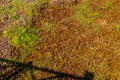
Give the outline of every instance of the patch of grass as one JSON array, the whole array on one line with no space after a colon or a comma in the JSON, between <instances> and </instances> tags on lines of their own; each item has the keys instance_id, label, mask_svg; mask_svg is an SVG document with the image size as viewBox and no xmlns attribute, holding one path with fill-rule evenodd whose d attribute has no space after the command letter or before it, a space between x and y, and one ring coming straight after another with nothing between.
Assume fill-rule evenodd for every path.
<instances>
[{"instance_id":1,"label":"patch of grass","mask_svg":"<svg viewBox=\"0 0 120 80\"><path fill-rule=\"evenodd\" d=\"M76 20L83 26L87 26L92 23L95 19L99 17L101 15L97 12L95 12L90 8L89 3L90 2L82 2L82 3L78 5L73 7L73 9L75 12L75 14L73 16L74 19L78 19Z\"/></svg>"},{"instance_id":2,"label":"patch of grass","mask_svg":"<svg viewBox=\"0 0 120 80\"><path fill-rule=\"evenodd\" d=\"M23 27L19 26L15 27L11 26L9 28L3 31L3 36L8 38L10 44L11 44L17 48L19 48L21 52L21 57L20 55L18 61L20 61L24 62L24 59L32 52L32 48L38 43L39 37L37 35L37 29L33 28L26 28L22 26Z\"/></svg>"},{"instance_id":3,"label":"patch of grass","mask_svg":"<svg viewBox=\"0 0 120 80\"><path fill-rule=\"evenodd\" d=\"M38 36L36 34L36 30L34 28L30 29L28 27L28 29L24 27L19 26L17 27L11 27L8 29L3 31L3 36L8 37L10 43L16 47L18 47L27 48L32 47L36 44L38 40Z\"/></svg>"},{"instance_id":4,"label":"patch of grass","mask_svg":"<svg viewBox=\"0 0 120 80\"><path fill-rule=\"evenodd\" d=\"M23 62L23 58L27 56L27 53L30 53L32 49L36 44L38 42L39 38L37 35L37 29L33 27L36 27L31 24L33 24L32 21L33 17L33 12L37 9L34 8L39 5L40 7L44 6L42 4L47 2L49 0L37 0L33 1L23 0L25 1L19 0L11 0L6 4L1 4L0 7L0 21L7 24L6 28L7 26L8 28L3 31L3 36L8 38L10 44L11 44L17 48L20 48L20 50L22 54L21 57L22 55L22 60ZM6 23L6 19L6 17L8 22L9 20L9 23ZM35 15L37 15L37 13L34 14Z\"/></svg>"},{"instance_id":5,"label":"patch of grass","mask_svg":"<svg viewBox=\"0 0 120 80\"><path fill-rule=\"evenodd\" d=\"M50 32L53 25L54 24L52 24L48 22L43 22L43 26L46 27L48 33L49 32Z\"/></svg>"},{"instance_id":6,"label":"patch of grass","mask_svg":"<svg viewBox=\"0 0 120 80\"><path fill-rule=\"evenodd\" d=\"M23 21L23 23L28 22L26 23L31 23L31 20L33 16L33 12L35 9L36 5L40 5L42 8L43 5L41 4L48 2L48 0L43 0L45 1L41 0L37 0L29 2L24 1L20 0L13 0L9 1L10 2L6 5L1 5L0 8L0 15L8 16L8 20L10 21L10 25L11 24L17 21Z\"/></svg>"},{"instance_id":7,"label":"patch of grass","mask_svg":"<svg viewBox=\"0 0 120 80\"><path fill-rule=\"evenodd\" d=\"M113 1L109 0L107 1L106 1L104 5L105 5L105 8L111 7L113 5L114 1L114 0Z\"/></svg>"}]
</instances>

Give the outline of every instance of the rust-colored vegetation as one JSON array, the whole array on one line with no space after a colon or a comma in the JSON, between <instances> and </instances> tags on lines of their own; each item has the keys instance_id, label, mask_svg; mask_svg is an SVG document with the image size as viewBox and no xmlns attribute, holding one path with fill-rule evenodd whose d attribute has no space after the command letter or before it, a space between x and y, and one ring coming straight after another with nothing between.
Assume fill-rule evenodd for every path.
<instances>
[{"instance_id":1,"label":"rust-colored vegetation","mask_svg":"<svg viewBox=\"0 0 120 80\"><path fill-rule=\"evenodd\" d=\"M25 63L32 61L34 66L44 67L50 69L67 73L72 74L83 77L84 72L87 70L94 73L95 74L94 79L95 80L119 80L120 78L120 1L118 0L76 0L72 2L67 2L67 0L64 1L66 2L58 2L54 3L46 0L42 3L38 2L37 4L37 0L32 0L30 5L34 6L32 10L30 11L28 6L28 10L29 14L20 11L21 7L17 12L16 10L16 15L12 15L11 19L7 18L13 13L7 13L3 15L4 11L0 15L0 27L1 31L0 38L0 57L9 58L13 58L17 61L18 58L14 58L15 57L19 56L19 59L18 61L22 61L21 60ZM9 43L9 39L5 37L2 35L4 31L4 30L8 29L9 24L15 27L19 24L23 26L26 28L29 23L30 27L26 29L30 29L33 27L37 29L36 36L40 37L39 38L37 43L34 47L30 48L25 51L22 47L16 47L16 46ZM39 79L39 78L43 78L49 76L49 74L47 73L43 73L39 71L34 71L35 77ZM21 78L28 80L30 80L30 79L29 71L25 77L22 73L17 80L21 80ZM4 7L1 5L5 5L9 3L9 0L7 2L3 0L0 7ZM17 16L21 15L23 19L17 19L16 20ZM25 4L30 4L29 0L25 0ZM6 53L6 57L1 55ZM24 8L27 12L26 6L25 5ZM13 53L9 52L13 50ZM6 41L8 44L4 43ZM26 55L24 55L28 53L30 54ZM10 47L12 48L14 49L10 49ZM12 0L15 1L17 0Z\"/></svg>"}]
</instances>

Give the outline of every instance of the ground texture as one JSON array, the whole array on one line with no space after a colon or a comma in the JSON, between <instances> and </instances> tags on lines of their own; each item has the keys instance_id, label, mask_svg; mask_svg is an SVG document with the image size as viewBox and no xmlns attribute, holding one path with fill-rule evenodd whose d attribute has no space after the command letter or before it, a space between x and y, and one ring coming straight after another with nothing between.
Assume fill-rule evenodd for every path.
<instances>
[{"instance_id":1,"label":"ground texture","mask_svg":"<svg viewBox=\"0 0 120 80\"><path fill-rule=\"evenodd\" d=\"M95 74L94 79L95 80L119 80L120 78L120 1L118 0L100 0L102 1L96 0L83 0L83 1L64 3L54 3L49 4L49 3L44 4L43 8L39 8L38 4L36 7L36 11L34 13L33 11L32 25L33 25L40 30L37 34L38 34L40 38L39 41L32 51L32 52L29 56L28 55L24 61L25 62L33 61L33 65L46 68L55 70L56 71L60 71L66 73L72 74L83 77L83 75L86 70ZM10 55L12 51L16 54L15 51L18 50L8 43L7 39L3 37L2 38L2 33L1 33L0 38L0 57L5 58L5 56L12 56ZM50 74L39 72L41 71L34 71L35 77L39 79L40 78L48 76ZM4 19L4 21L1 20L0 26L1 32L2 32L7 25L10 24L9 21ZM21 75L18 79L22 78L25 79L25 76ZM0 17L5 17L1 15ZM30 78L29 75L28 78ZM8 3L3 3L6 4ZM5 23L6 20L6 25Z\"/></svg>"}]
</instances>

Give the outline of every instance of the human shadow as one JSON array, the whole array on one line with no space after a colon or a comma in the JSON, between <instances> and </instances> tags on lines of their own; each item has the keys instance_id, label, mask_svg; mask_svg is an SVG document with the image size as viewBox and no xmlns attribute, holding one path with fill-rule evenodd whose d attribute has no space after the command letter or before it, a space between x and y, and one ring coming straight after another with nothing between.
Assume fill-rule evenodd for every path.
<instances>
[{"instance_id":1,"label":"human shadow","mask_svg":"<svg viewBox=\"0 0 120 80\"><path fill-rule=\"evenodd\" d=\"M76 76L78 75L69 74L58 71L53 70L51 69L43 68L35 66L32 65L32 62L24 63L18 62L11 60L0 58L0 62L2 63L11 64L16 67L13 71L8 74L5 73L3 77L3 75L0 75L0 80L9 80L11 77L13 80L17 80L14 78L18 78L15 76L17 76L22 73L24 72L24 73L29 70L30 71L32 80L37 80L39 79L36 79L34 74L33 71L34 70L40 70L41 72L45 72L56 75L54 76L48 77L40 79L39 80L51 80L59 78L57 79L61 80L63 78L66 80L68 80L69 77L69 79L80 80L93 80L94 78L94 73L86 71L85 70L84 77ZM4 67L4 66L0 66L0 68L4 68ZM6 65L5 68L7 68L7 67Z\"/></svg>"}]
</instances>

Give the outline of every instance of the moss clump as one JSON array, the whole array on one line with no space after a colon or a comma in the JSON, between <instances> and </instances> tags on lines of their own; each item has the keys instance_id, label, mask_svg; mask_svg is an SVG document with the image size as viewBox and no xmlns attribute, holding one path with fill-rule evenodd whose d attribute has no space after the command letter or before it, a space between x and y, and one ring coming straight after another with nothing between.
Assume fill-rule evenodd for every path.
<instances>
[{"instance_id":1,"label":"moss clump","mask_svg":"<svg viewBox=\"0 0 120 80\"><path fill-rule=\"evenodd\" d=\"M8 29L3 31L3 36L7 37L8 38L10 43L16 47L20 47L25 48L33 47L37 42L38 40L38 36L36 34L37 30L34 28L28 28L17 26L19 27L11 27Z\"/></svg>"}]
</instances>

